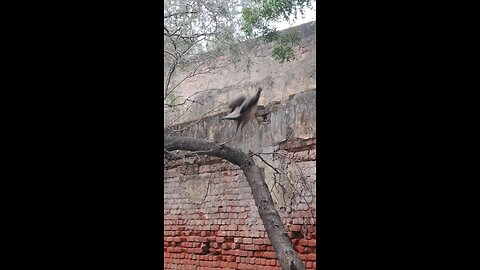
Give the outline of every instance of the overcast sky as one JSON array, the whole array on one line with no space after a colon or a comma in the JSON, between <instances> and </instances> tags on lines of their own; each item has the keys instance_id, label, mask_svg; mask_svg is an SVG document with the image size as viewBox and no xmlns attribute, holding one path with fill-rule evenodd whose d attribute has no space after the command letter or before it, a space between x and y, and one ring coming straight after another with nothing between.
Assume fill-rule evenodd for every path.
<instances>
[{"instance_id":1,"label":"overcast sky","mask_svg":"<svg viewBox=\"0 0 480 270\"><path fill-rule=\"evenodd\" d=\"M308 22L315 21L316 19L316 1L312 1L314 2L312 4L313 8L307 11L303 19L300 14L298 20L291 24L288 22L284 22L276 24L277 30L281 30L285 29L302 24Z\"/></svg>"}]
</instances>

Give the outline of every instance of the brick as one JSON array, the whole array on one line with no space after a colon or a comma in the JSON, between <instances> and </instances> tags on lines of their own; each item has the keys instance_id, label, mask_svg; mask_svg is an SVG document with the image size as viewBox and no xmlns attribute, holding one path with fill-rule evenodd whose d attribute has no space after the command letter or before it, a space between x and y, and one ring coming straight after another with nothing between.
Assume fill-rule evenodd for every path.
<instances>
[{"instance_id":1,"label":"brick","mask_svg":"<svg viewBox=\"0 0 480 270\"><path fill-rule=\"evenodd\" d=\"M246 244L252 244L253 243L253 239L251 238L243 238L243 243Z\"/></svg>"},{"instance_id":2,"label":"brick","mask_svg":"<svg viewBox=\"0 0 480 270\"><path fill-rule=\"evenodd\" d=\"M299 225L291 225L289 229L291 231L297 232L301 231L301 226Z\"/></svg>"},{"instance_id":3,"label":"brick","mask_svg":"<svg viewBox=\"0 0 480 270\"><path fill-rule=\"evenodd\" d=\"M235 224L231 224L227 226L227 230L229 230L233 231L237 230L237 225Z\"/></svg>"},{"instance_id":4,"label":"brick","mask_svg":"<svg viewBox=\"0 0 480 270\"><path fill-rule=\"evenodd\" d=\"M305 248L303 246L297 245L298 246L294 246L294 250L298 253L305 253Z\"/></svg>"},{"instance_id":5,"label":"brick","mask_svg":"<svg viewBox=\"0 0 480 270\"><path fill-rule=\"evenodd\" d=\"M266 251L268 252L263 252L263 257L266 258L276 258L276 256L274 252Z\"/></svg>"},{"instance_id":6,"label":"brick","mask_svg":"<svg viewBox=\"0 0 480 270\"><path fill-rule=\"evenodd\" d=\"M231 221L238 225L244 225L245 223L245 219L243 219L235 218L234 221Z\"/></svg>"},{"instance_id":7,"label":"brick","mask_svg":"<svg viewBox=\"0 0 480 270\"><path fill-rule=\"evenodd\" d=\"M304 246L308 246L308 240L304 239L300 239L299 241L299 245Z\"/></svg>"},{"instance_id":8,"label":"brick","mask_svg":"<svg viewBox=\"0 0 480 270\"><path fill-rule=\"evenodd\" d=\"M292 224L304 224L304 223L303 219L298 218L294 218L293 220L292 218Z\"/></svg>"},{"instance_id":9,"label":"brick","mask_svg":"<svg viewBox=\"0 0 480 270\"><path fill-rule=\"evenodd\" d=\"M276 265L276 260L267 260L267 265L274 266Z\"/></svg>"},{"instance_id":10,"label":"brick","mask_svg":"<svg viewBox=\"0 0 480 270\"><path fill-rule=\"evenodd\" d=\"M233 255L238 256L237 251L229 249L230 250L226 250L220 249L221 250L221 254L224 255Z\"/></svg>"},{"instance_id":11,"label":"brick","mask_svg":"<svg viewBox=\"0 0 480 270\"><path fill-rule=\"evenodd\" d=\"M239 263L237 267L237 269L246 269L251 270L250 266L248 264L244 263Z\"/></svg>"},{"instance_id":12,"label":"brick","mask_svg":"<svg viewBox=\"0 0 480 270\"><path fill-rule=\"evenodd\" d=\"M309 255L308 253L307 260L311 261L315 261L316 259L316 254L314 253L310 253Z\"/></svg>"},{"instance_id":13,"label":"brick","mask_svg":"<svg viewBox=\"0 0 480 270\"><path fill-rule=\"evenodd\" d=\"M219 262L217 261L212 261L210 262L209 263L209 267L214 268L214 267L218 267L219 266Z\"/></svg>"},{"instance_id":14,"label":"brick","mask_svg":"<svg viewBox=\"0 0 480 270\"><path fill-rule=\"evenodd\" d=\"M208 240L206 241L211 242L215 242L216 240L216 236L210 236L205 238Z\"/></svg>"},{"instance_id":15,"label":"brick","mask_svg":"<svg viewBox=\"0 0 480 270\"><path fill-rule=\"evenodd\" d=\"M314 239L310 239L312 240L308 240L308 246L311 247L316 247L316 240Z\"/></svg>"},{"instance_id":16,"label":"brick","mask_svg":"<svg viewBox=\"0 0 480 270\"><path fill-rule=\"evenodd\" d=\"M264 241L264 239L260 238L256 238L252 240L253 244L259 245L263 245Z\"/></svg>"},{"instance_id":17,"label":"brick","mask_svg":"<svg viewBox=\"0 0 480 270\"><path fill-rule=\"evenodd\" d=\"M238 231L247 231L248 233L249 229L247 226L247 225L238 225L237 228Z\"/></svg>"},{"instance_id":18,"label":"brick","mask_svg":"<svg viewBox=\"0 0 480 270\"><path fill-rule=\"evenodd\" d=\"M245 212L240 212L242 213L238 213L237 218L240 219L246 219L248 216L249 215Z\"/></svg>"}]
</instances>

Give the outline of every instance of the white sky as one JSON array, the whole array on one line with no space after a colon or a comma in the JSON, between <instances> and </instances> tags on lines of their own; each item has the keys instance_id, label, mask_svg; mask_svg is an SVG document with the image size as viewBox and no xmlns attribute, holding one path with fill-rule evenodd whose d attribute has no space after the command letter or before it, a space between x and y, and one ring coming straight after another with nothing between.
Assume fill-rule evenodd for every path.
<instances>
[{"instance_id":1,"label":"white sky","mask_svg":"<svg viewBox=\"0 0 480 270\"><path fill-rule=\"evenodd\" d=\"M306 12L303 19L300 14L295 22L291 24L289 22L285 22L274 24L277 28L277 30L282 30L305 23L313 21L317 20L316 19L316 1L312 1L312 9L306 11Z\"/></svg>"}]
</instances>

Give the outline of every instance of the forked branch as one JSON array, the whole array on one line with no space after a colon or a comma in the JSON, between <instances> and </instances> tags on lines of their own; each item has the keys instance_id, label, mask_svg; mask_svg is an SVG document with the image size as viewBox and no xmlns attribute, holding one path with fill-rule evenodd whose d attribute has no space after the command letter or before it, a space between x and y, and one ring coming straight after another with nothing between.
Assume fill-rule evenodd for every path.
<instances>
[{"instance_id":1,"label":"forked branch","mask_svg":"<svg viewBox=\"0 0 480 270\"><path fill-rule=\"evenodd\" d=\"M242 169L251 189L254 200L263 223L273 247L278 260L283 270L289 270L293 269L300 270L306 269L298 255L293 248L282 221L278 213L275 208L272 198L262 172L251 157L240 150L221 143L213 142L201 139L186 137L164 137L164 147L166 151L179 150L191 151L222 158L238 166Z\"/></svg>"}]
</instances>

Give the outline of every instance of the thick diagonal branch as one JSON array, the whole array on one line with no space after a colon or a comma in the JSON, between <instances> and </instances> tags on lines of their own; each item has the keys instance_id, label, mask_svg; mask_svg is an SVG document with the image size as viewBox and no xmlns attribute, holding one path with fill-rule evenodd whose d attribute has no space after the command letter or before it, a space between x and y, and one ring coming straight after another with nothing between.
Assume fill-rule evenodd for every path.
<instances>
[{"instance_id":1,"label":"thick diagonal branch","mask_svg":"<svg viewBox=\"0 0 480 270\"><path fill-rule=\"evenodd\" d=\"M164 148L169 151L175 150L198 151L208 155L222 158L238 166L242 169L251 189L255 203L275 252L277 258L283 270L306 270L298 255L293 248L282 221L278 213L275 209L274 204L263 175L260 169L255 163L252 157L237 149L227 145L196 138L184 137L164 137Z\"/></svg>"}]
</instances>

